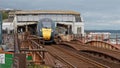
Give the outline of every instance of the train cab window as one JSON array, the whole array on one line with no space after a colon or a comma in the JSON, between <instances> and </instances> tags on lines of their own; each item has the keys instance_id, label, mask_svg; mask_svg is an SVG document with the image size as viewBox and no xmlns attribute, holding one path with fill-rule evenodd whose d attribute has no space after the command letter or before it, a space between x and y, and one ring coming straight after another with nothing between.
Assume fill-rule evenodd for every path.
<instances>
[{"instance_id":1,"label":"train cab window","mask_svg":"<svg viewBox=\"0 0 120 68\"><path fill-rule=\"evenodd\" d=\"M47 28L51 28L52 27L52 23L50 22L42 22L42 26Z\"/></svg>"}]
</instances>

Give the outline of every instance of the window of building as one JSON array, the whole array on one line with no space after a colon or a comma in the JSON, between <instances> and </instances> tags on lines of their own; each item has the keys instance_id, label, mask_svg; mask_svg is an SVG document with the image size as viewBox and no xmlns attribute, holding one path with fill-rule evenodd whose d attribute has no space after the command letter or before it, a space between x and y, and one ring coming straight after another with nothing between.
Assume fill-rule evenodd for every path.
<instances>
[{"instance_id":1,"label":"window of building","mask_svg":"<svg viewBox=\"0 0 120 68\"><path fill-rule=\"evenodd\" d=\"M76 22L81 22L81 17L78 15L76 16L75 17Z\"/></svg>"},{"instance_id":2,"label":"window of building","mask_svg":"<svg viewBox=\"0 0 120 68\"><path fill-rule=\"evenodd\" d=\"M77 34L81 34L82 30L81 26L80 28L79 26L77 29Z\"/></svg>"}]
</instances>

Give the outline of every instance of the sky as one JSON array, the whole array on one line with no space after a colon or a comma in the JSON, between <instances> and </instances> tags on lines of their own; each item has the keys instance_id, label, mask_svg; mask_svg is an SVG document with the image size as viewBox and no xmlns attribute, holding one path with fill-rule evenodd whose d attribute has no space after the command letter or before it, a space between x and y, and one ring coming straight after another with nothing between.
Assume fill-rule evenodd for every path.
<instances>
[{"instance_id":1,"label":"sky","mask_svg":"<svg viewBox=\"0 0 120 68\"><path fill-rule=\"evenodd\" d=\"M10 8L14 9L31 10L73 10L79 12L80 12L81 16L83 20L83 22L85 25L85 30L112 30L110 29L115 30L120 30L120 0L0 0L0 8Z\"/></svg>"}]
</instances>

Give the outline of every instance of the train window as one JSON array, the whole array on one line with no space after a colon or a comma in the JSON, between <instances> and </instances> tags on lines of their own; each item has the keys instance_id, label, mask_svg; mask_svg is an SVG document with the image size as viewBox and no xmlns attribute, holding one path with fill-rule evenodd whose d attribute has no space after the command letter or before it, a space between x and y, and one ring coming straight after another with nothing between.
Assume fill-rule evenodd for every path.
<instances>
[{"instance_id":1,"label":"train window","mask_svg":"<svg viewBox=\"0 0 120 68\"><path fill-rule=\"evenodd\" d=\"M42 26L44 27L51 28L52 27L52 23L50 22L42 22Z\"/></svg>"}]
</instances>

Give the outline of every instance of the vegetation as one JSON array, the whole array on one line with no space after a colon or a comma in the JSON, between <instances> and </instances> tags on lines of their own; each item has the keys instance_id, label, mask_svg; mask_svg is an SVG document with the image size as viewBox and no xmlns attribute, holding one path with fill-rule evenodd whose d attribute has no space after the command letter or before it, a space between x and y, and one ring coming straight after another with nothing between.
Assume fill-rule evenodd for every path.
<instances>
[{"instance_id":1,"label":"vegetation","mask_svg":"<svg viewBox=\"0 0 120 68\"><path fill-rule=\"evenodd\" d=\"M2 18L3 20L8 18L8 13L6 12L2 12Z\"/></svg>"}]
</instances>

